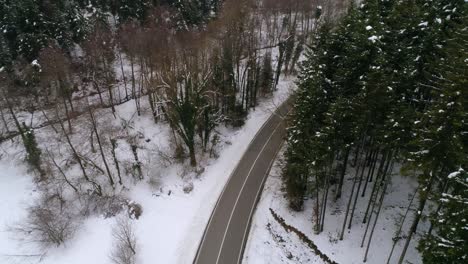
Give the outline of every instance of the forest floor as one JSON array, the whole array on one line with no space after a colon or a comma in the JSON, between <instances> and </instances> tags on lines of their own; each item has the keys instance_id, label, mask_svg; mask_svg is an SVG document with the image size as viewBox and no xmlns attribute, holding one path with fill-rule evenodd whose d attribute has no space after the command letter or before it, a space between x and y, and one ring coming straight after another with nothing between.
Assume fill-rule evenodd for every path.
<instances>
[{"instance_id":1,"label":"forest floor","mask_svg":"<svg viewBox=\"0 0 468 264\"><path fill-rule=\"evenodd\" d=\"M132 220L137 240L137 263L191 263L195 255L204 229L218 197L231 172L235 167L254 135L275 109L288 97L294 86L294 77L281 80L277 90L268 98L262 99L256 109L251 111L244 126L238 129L222 126L216 128L220 141L215 150L217 158L199 153L198 173L188 167L187 162L180 163L166 159L174 150L171 141L170 129L163 123L155 124L147 111L140 116L135 115L135 102L131 100L116 107L116 117L113 122L109 109L100 109L95 114L103 130L119 138L119 146L116 151L124 167L131 167L133 157L127 141L129 137L137 141L144 177L142 181L126 181L123 188L117 191L130 200L142 205L143 213L138 220ZM104 264L111 263L110 257L113 247L112 230L117 217L106 218L102 215L91 215L81 222L73 238L60 247L44 249L33 242L20 238L12 229L24 221L29 207L40 197L41 190L33 181L33 176L27 169L24 162L24 151L19 140L3 142L0 146L0 263L17 264L41 263L48 264L72 264L95 263ZM54 150L54 155L59 163L66 162L62 158L66 145L49 126L35 130L40 148ZM83 153L89 148L89 120L74 120L74 131L72 139ZM122 123L131 124L130 131L122 135ZM89 149L86 154L95 160L100 160L98 154L89 153ZM76 166L70 169L71 174L79 175ZM187 186L194 187L190 192L183 192ZM147 100L141 98L143 109Z\"/></svg>"},{"instance_id":2,"label":"forest floor","mask_svg":"<svg viewBox=\"0 0 468 264\"><path fill-rule=\"evenodd\" d=\"M324 231L318 235L314 234L314 222L313 211L316 199L310 198L305 201L303 212L295 212L289 209L282 185L281 174L281 166L283 162L284 147L275 163L265 184L263 192L254 215L248 242L245 250L243 263L251 264L310 263L325 263L296 233L287 231L272 215L270 208L289 225L294 227L306 235L318 248L321 252L328 256L331 260L341 264L349 264L362 263L368 239L363 248L359 247L367 225L361 223L366 209L372 186L367 186L366 194L364 198L359 197L351 229L345 231L343 241L338 240L341 229L352 182L353 171L348 172L343 188L343 196L335 202L334 197L336 184L331 186L325 220ZM393 243L392 239L397 231L402 218L417 186L417 182L414 178L402 176L397 173L399 169L395 168L385 197L382 210L377 222L369 251L367 263L375 264L386 263ZM415 248L417 239L413 239L409 247L404 263L421 264L421 256ZM390 263L397 263L405 239L400 239L396 246ZM415 198L402 230L408 230L417 201ZM427 222L422 222L421 228L427 227Z\"/></svg>"}]
</instances>

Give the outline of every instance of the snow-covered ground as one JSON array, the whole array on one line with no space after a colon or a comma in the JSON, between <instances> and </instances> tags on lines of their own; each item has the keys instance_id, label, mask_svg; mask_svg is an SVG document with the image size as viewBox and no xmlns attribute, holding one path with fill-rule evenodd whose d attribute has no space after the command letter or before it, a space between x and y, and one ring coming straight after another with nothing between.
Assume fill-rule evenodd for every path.
<instances>
[{"instance_id":1,"label":"snow-covered ground","mask_svg":"<svg viewBox=\"0 0 468 264\"><path fill-rule=\"evenodd\" d=\"M27 264L31 258L36 259L36 257L18 257L14 255L34 255L37 253L29 251L28 245L24 245L24 247L20 247L19 241L15 240L15 233L10 232L11 228L26 216L26 210L29 204L37 197L34 184L23 166L19 164L10 163L0 160L0 263L23 263Z\"/></svg>"},{"instance_id":2,"label":"snow-covered ground","mask_svg":"<svg viewBox=\"0 0 468 264\"><path fill-rule=\"evenodd\" d=\"M143 213L138 220L132 220L137 238L138 263L191 263L195 254L204 229L216 201L231 172L235 167L254 135L278 105L287 98L293 86L293 78L282 80L272 98L263 99L255 110L251 111L244 126L239 129L219 127L220 143L217 150L218 159L200 155L199 166L204 171L198 174L181 164L165 160L161 154L173 151L170 141L170 131L165 124L154 124L149 114L135 116L134 100L115 107L117 119L113 119L109 109L98 110L96 114L102 130L117 138L119 142L117 156L124 166L132 161L133 156L126 139L129 133L137 140L145 180L132 184L127 183L128 190L118 190L131 200L142 205ZM102 264L111 263L110 256L113 244L112 229L116 221L115 217L108 218L98 215L92 215L84 220L71 240L57 248L41 250L33 243L18 240L16 234L10 231L11 227L24 221L28 206L32 205L38 196L32 175L28 173L23 161L24 153L17 139L15 142L5 142L1 145L0 178L0 263L33 263L58 264ZM35 131L42 149L67 149L64 139L55 134L49 126ZM98 154L89 153L89 121L83 120L74 122L74 134L73 142L84 151L88 149L87 155L93 155L98 159ZM122 128L122 120L131 121L131 132L125 132ZM182 188L193 183L194 189L186 194ZM59 150L56 159L60 162L62 157ZM141 98L143 107L146 102Z\"/></svg>"},{"instance_id":3,"label":"snow-covered ground","mask_svg":"<svg viewBox=\"0 0 468 264\"><path fill-rule=\"evenodd\" d=\"M330 193L325 221L324 230L319 236L314 234L313 210L314 200L310 199L305 201L304 212L295 212L289 209L282 186L281 171L282 155L279 155L265 184L264 190L254 215L248 242L245 251L243 263L252 264L311 263L324 263L294 232L288 232L275 220L270 212L271 207L280 217L284 218L286 223L298 229L316 244L318 248L332 260L342 264L362 263L367 243L361 248L361 240L366 228L362 221L370 192L369 185L365 198L359 198L351 230L346 229L343 242L339 240L339 236L352 182L349 174L343 186L343 196L337 202L333 202L334 192ZM381 214L378 220L369 253L367 263L375 264L386 263L393 243L392 239L415 189L417 184L414 178L401 176L395 173L387 190ZM405 257L406 263L416 264L421 262L420 256L415 247L414 238ZM397 263L404 241L400 240L395 249L390 263ZM403 230L407 230L414 212L410 211L405 223ZM332 191L336 186L331 186ZM399 171L395 168L394 172Z\"/></svg>"}]
</instances>

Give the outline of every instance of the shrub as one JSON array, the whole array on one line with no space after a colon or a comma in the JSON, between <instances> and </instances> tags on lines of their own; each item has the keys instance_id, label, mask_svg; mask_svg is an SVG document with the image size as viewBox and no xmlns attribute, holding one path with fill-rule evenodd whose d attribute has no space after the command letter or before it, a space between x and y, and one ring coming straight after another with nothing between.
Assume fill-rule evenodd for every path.
<instances>
[{"instance_id":1,"label":"shrub","mask_svg":"<svg viewBox=\"0 0 468 264\"><path fill-rule=\"evenodd\" d=\"M39 243L42 247L46 248L51 246L55 246L57 247L61 245L71 238L74 234L77 226L77 221L79 218L73 216L70 212L63 210L65 201L61 197L55 194L44 199L41 199L38 204L29 208L27 220L23 223L16 227L16 231L22 235L23 235L26 240Z\"/></svg>"}]
</instances>

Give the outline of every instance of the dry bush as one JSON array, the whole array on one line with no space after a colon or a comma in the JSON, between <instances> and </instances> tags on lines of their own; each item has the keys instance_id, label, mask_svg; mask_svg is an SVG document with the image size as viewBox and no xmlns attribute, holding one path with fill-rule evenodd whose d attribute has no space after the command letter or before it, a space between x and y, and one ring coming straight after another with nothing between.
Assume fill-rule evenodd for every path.
<instances>
[{"instance_id":1,"label":"dry bush","mask_svg":"<svg viewBox=\"0 0 468 264\"><path fill-rule=\"evenodd\" d=\"M137 244L137 240L134 232L133 227L129 219L125 217L119 217L113 229L114 244L114 248L112 252L110 257L113 263L118 264L132 264L136 263Z\"/></svg>"},{"instance_id":2,"label":"dry bush","mask_svg":"<svg viewBox=\"0 0 468 264\"><path fill-rule=\"evenodd\" d=\"M98 214L103 216L107 218L113 217L119 213L124 209L126 204L126 200L122 197L118 195L98 195L94 193L88 193L86 194L82 194L80 198L80 211L81 215L86 216L94 214Z\"/></svg>"},{"instance_id":3,"label":"dry bush","mask_svg":"<svg viewBox=\"0 0 468 264\"><path fill-rule=\"evenodd\" d=\"M148 177L148 181L147 181L149 186L154 190L158 190L162 185L162 183L160 175L156 176L154 176Z\"/></svg>"},{"instance_id":4,"label":"dry bush","mask_svg":"<svg viewBox=\"0 0 468 264\"><path fill-rule=\"evenodd\" d=\"M65 200L58 194L53 194L42 198L38 204L29 208L27 220L23 223L20 224L13 230L19 233L20 237L29 242L36 242L44 248L55 246L57 247L63 244L73 236L80 220L80 218L76 216L69 210L67 208Z\"/></svg>"},{"instance_id":5,"label":"dry bush","mask_svg":"<svg viewBox=\"0 0 468 264\"><path fill-rule=\"evenodd\" d=\"M127 205L127 209L128 217L131 219L137 219L137 221L143 212L142 206L139 204L135 202L131 201L127 201L126 203Z\"/></svg>"}]
</instances>

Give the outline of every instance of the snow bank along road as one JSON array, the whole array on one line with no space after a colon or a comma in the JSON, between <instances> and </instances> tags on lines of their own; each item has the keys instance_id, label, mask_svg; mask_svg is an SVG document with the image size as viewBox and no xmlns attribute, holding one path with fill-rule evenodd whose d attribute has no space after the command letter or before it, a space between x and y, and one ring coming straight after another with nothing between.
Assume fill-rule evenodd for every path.
<instances>
[{"instance_id":1,"label":"snow bank along road","mask_svg":"<svg viewBox=\"0 0 468 264\"><path fill-rule=\"evenodd\" d=\"M250 221L265 180L268 174L278 152L284 140L285 132L285 123L283 120L290 108L289 100L286 100L272 115L260 129L250 144L239 163L233 172L222 192L213 211L203 236L194 261L195 264L217 264L240 263L242 259L242 255L249 230Z\"/></svg>"}]
</instances>

